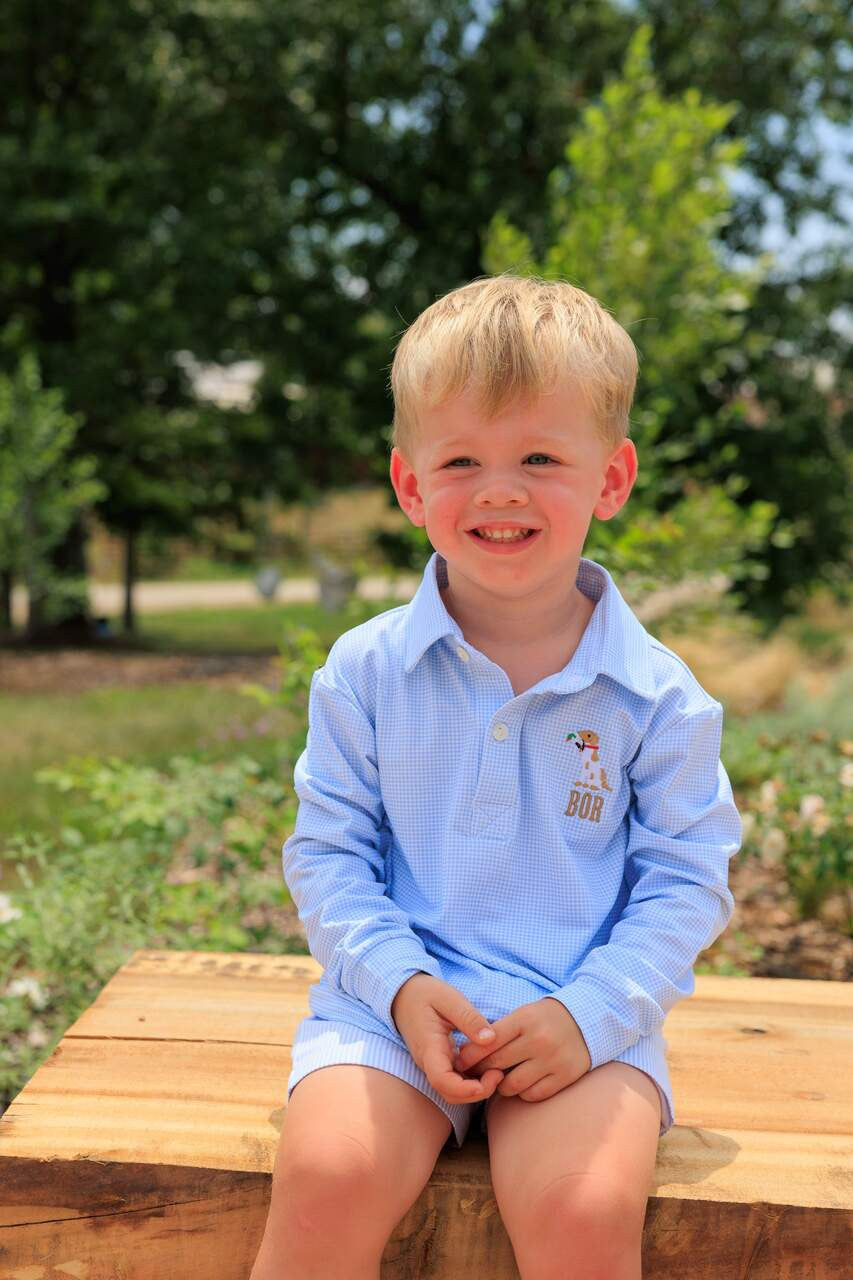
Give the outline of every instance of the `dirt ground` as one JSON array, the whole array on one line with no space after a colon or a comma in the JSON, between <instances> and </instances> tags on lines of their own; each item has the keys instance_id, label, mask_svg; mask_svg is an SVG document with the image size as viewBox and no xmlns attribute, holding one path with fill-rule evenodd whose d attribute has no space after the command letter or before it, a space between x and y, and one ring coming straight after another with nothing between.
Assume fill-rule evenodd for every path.
<instances>
[{"instance_id":1,"label":"dirt ground","mask_svg":"<svg viewBox=\"0 0 853 1280\"><path fill-rule=\"evenodd\" d=\"M264 655L182 655L125 653L93 650L62 649L49 652L4 652L0 658L0 693L46 693L59 692L78 693L109 686L129 687L190 681L202 681L218 686L227 686L247 681L274 682L275 659Z\"/></svg>"}]
</instances>

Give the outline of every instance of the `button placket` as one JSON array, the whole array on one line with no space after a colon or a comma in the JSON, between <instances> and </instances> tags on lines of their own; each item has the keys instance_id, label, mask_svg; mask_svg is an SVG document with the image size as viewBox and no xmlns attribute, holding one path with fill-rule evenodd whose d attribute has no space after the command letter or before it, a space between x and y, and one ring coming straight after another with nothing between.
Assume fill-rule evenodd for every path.
<instances>
[{"instance_id":1,"label":"button placket","mask_svg":"<svg viewBox=\"0 0 853 1280\"><path fill-rule=\"evenodd\" d=\"M477 787L472 806L472 833L492 839L508 838L517 798L517 744L514 727L503 719L495 719L486 730L486 742L483 753Z\"/></svg>"}]
</instances>

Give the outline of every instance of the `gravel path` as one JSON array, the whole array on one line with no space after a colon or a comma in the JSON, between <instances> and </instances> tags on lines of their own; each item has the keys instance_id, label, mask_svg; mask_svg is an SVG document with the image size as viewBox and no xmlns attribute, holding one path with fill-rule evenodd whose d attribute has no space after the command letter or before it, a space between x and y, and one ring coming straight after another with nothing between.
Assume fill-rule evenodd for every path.
<instances>
[{"instance_id":1,"label":"gravel path","mask_svg":"<svg viewBox=\"0 0 853 1280\"><path fill-rule=\"evenodd\" d=\"M135 586L134 601L137 612L169 612L182 609L244 607L259 606L266 603L252 579L202 582L142 581ZM367 600L396 599L405 602L412 597L420 579L412 574L402 574L393 578L377 575L364 577L358 585L357 594ZM120 583L90 584L89 595L93 615L107 617L120 616L123 609L123 587ZM319 599L319 586L313 577L282 579L273 598L279 603L312 602ZM13 619L16 625L23 625L26 615L26 591L18 587L13 593Z\"/></svg>"}]
</instances>

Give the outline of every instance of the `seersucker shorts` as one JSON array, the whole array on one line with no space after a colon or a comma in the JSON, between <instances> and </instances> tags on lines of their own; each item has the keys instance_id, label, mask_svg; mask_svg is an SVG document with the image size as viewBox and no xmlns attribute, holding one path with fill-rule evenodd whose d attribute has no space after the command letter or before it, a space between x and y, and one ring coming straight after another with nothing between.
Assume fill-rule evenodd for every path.
<instances>
[{"instance_id":1,"label":"seersucker shorts","mask_svg":"<svg viewBox=\"0 0 853 1280\"><path fill-rule=\"evenodd\" d=\"M447 1101L432 1087L424 1072L418 1067L407 1048L382 1035L375 1034L341 1021L322 1019L313 1014L304 1018L297 1028L292 1048L292 1065L287 1084L288 1102L295 1085L309 1073L321 1067L339 1064L359 1064L381 1069L409 1083L431 1099L449 1119L452 1125L452 1135L458 1148L462 1146L473 1120L477 1123L480 1133L486 1133L487 1111L493 1097L473 1103L454 1104ZM669 1080L662 1084L647 1065L643 1067L640 1062L631 1062L649 1075L658 1088L661 1102L661 1137L673 1124L672 1104L668 1095ZM619 1060L638 1057L636 1053L627 1051Z\"/></svg>"}]
</instances>

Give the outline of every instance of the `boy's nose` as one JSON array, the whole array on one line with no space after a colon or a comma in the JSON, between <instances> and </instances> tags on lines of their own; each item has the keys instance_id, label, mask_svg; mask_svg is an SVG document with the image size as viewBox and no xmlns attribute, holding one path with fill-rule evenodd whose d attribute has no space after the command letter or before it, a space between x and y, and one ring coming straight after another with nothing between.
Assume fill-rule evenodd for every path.
<instances>
[{"instance_id":1,"label":"boy's nose","mask_svg":"<svg viewBox=\"0 0 853 1280\"><path fill-rule=\"evenodd\" d=\"M528 504L528 494L523 483L505 478L497 478L481 485L475 499L476 505L493 507L511 504L518 506Z\"/></svg>"}]
</instances>

